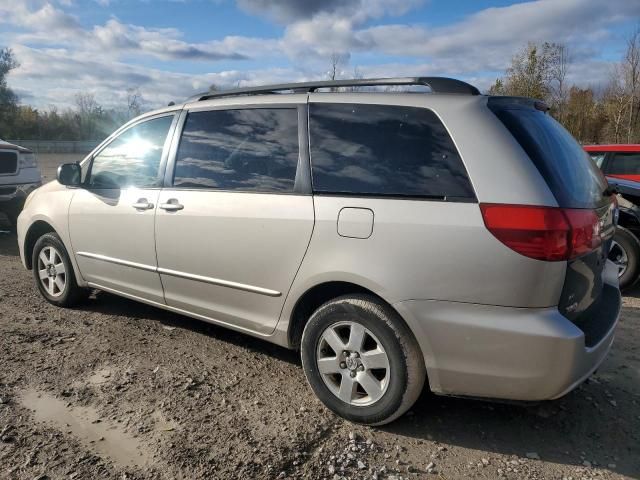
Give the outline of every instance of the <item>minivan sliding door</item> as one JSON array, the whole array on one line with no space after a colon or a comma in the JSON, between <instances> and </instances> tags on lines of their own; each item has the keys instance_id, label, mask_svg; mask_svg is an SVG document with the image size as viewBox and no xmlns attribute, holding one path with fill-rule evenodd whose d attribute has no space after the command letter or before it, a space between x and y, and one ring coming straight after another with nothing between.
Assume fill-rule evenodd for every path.
<instances>
[{"instance_id":1,"label":"minivan sliding door","mask_svg":"<svg viewBox=\"0 0 640 480\"><path fill-rule=\"evenodd\" d=\"M266 334L274 330L285 299L308 245L314 222L313 200L310 194L306 150L301 154L299 135L299 116L304 119L305 108L294 103L225 109L189 110L174 160L167 171L169 185L161 191L156 219L156 241L158 265L167 304L218 323Z\"/></svg>"}]
</instances>

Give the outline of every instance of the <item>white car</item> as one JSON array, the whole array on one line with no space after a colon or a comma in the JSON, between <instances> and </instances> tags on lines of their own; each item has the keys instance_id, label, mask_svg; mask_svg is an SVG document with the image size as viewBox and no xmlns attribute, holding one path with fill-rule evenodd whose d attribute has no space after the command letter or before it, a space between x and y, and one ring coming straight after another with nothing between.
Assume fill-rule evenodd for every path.
<instances>
[{"instance_id":1,"label":"white car","mask_svg":"<svg viewBox=\"0 0 640 480\"><path fill-rule=\"evenodd\" d=\"M27 196L34 190L41 185L41 174L34 153L29 149L12 144L0 139L0 212L6 215L12 227L16 225L18 215L21 211Z\"/></svg>"}]
</instances>

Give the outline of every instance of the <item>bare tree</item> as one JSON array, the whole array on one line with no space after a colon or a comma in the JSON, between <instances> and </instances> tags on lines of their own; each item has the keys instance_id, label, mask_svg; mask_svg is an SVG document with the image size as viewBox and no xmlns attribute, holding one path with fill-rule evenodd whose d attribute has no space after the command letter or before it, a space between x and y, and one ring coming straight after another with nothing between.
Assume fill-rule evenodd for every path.
<instances>
[{"instance_id":1,"label":"bare tree","mask_svg":"<svg viewBox=\"0 0 640 480\"><path fill-rule=\"evenodd\" d=\"M105 112L97 102L93 93L85 92L79 92L74 97L76 108L76 119L78 131L81 139L92 140L96 138L98 131L98 123Z\"/></svg>"},{"instance_id":2,"label":"bare tree","mask_svg":"<svg viewBox=\"0 0 640 480\"><path fill-rule=\"evenodd\" d=\"M132 88L127 88L127 115L129 119L139 116L142 112L142 108L144 101L142 94L138 88Z\"/></svg>"},{"instance_id":3,"label":"bare tree","mask_svg":"<svg viewBox=\"0 0 640 480\"><path fill-rule=\"evenodd\" d=\"M638 27L627 40L627 50L624 58L622 67L627 95L629 96L627 131L626 139L627 143L631 143L640 110L640 27Z\"/></svg>"},{"instance_id":4,"label":"bare tree","mask_svg":"<svg viewBox=\"0 0 640 480\"><path fill-rule=\"evenodd\" d=\"M556 110L558 118L563 123L566 116L566 106L568 98L568 90L566 82L566 76L570 62L570 58L568 50L566 46L561 44L551 44L550 67L550 74L549 83L550 87L552 104Z\"/></svg>"},{"instance_id":5,"label":"bare tree","mask_svg":"<svg viewBox=\"0 0 640 480\"><path fill-rule=\"evenodd\" d=\"M355 66L353 70L352 78L355 80L359 80L364 78L364 76L360 69L356 66ZM346 86L345 91L352 92L362 91L366 90L366 87L358 86L350 86L352 87L347 87Z\"/></svg>"},{"instance_id":6,"label":"bare tree","mask_svg":"<svg viewBox=\"0 0 640 480\"><path fill-rule=\"evenodd\" d=\"M341 68L348 64L349 60L349 53L343 53L333 52L330 57L330 68L328 74L330 80L337 80L341 72Z\"/></svg>"},{"instance_id":7,"label":"bare tree","mask_svg":"<svg viewBox=\"0 0 640 480\"><path fill-rule=\"evenodd\" d=\"M606 89L603 102L606 113L609 120L608 124L609 136L615 143L620 143L622 136L626 114L630 105L630 98L626 90L624 83L621 65L614 65L610 77L609 83Z\"/></svg>"}]
</instances>

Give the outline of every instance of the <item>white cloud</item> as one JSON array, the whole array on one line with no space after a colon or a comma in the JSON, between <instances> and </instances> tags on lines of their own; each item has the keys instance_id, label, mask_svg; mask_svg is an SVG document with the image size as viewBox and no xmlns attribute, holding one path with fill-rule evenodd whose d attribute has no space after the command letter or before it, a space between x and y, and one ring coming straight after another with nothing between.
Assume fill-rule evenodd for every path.
<instances>
[{"instance_id":1,"label":"white cloud","mask_svg":"<svg viewBox=\"0 0 640 480\"><path fill-rule=\"evenodd\" d=\"M128 24L114 17L98 25L84 26L69 12L73 0L0 0L0 40L13 47L22 66L9 77L10 85L27 101L41 107L51 104L69 105L77 91L90 90L107 106L123 102L128 87L140 87L147 100L156 105L184 98L212 83L227 86L301 80L323 77L332 52L350 53L353 66L364 58L366 65L357 67L364 76L436 75L454 76L475 82L479 88L486 88L498 72L505 68L513 54L529 41L553 41L568 44L573 62L568 76L582 84L594 84L607 80L610 64L601 55L603 46L619 40L613 32L618 23L640 16L640 2L623 0L539 0L482 10L455 23L436 27L425 24L387 23L390 17L402 15L426 0L268 0L235 0L245 10L280 22L284 25L281 38L264 38L235 35L195 43L186 40L182 32L174 28L154 28ZM162 62L180 60L193 71L202 71L205 64L214 70L217 61L227 62L227 70L214 73L180 73L163 68ZM229 69L228 63L243 59L243 69ZM108 5L110 0L95 0L99 4ZM286 67L272 68L267 65L276 63ZM386 59L371 66L374 58ZM347 65L345 75L354 67Z\"/></svg>"}]
</instances>

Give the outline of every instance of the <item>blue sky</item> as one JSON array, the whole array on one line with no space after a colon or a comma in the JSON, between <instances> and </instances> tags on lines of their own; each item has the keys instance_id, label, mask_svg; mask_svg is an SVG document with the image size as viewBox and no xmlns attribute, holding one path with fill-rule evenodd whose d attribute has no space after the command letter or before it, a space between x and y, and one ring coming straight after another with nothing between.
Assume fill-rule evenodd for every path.
<instances>
[{"instance_id":1,"label":"blue sky","mask_svg":"<svg viewBox=\"0 0 640 480\"><path fill-rule=\"evenodd\" d=\"M550 41L566 44L570 53L569 80L584 86L603 86L611 74L613 63L619 60L625 49L625 37L640 24L640 0L534 0L529 2L464 0L13 0L0 0L0 46L12 47L21 65L8 79L23 101L43 108L71 106L77 92L91 92L102 105L118 108L124 104L128 88L139 88L149 108L187 97L213 83L223 87L326 78L332 53L338 53L344 58L339 74L347 78L355 73L366 76L445 75L468 80L484 90L503 72L512 56L528 42Z\"/></svg>"}]
</instances>

